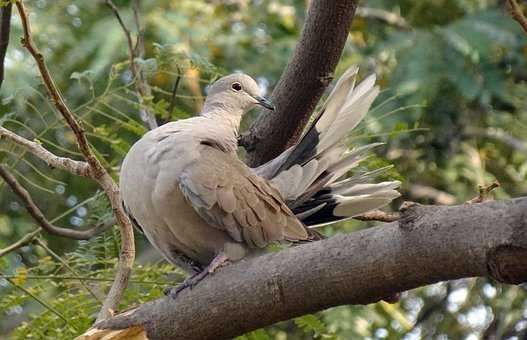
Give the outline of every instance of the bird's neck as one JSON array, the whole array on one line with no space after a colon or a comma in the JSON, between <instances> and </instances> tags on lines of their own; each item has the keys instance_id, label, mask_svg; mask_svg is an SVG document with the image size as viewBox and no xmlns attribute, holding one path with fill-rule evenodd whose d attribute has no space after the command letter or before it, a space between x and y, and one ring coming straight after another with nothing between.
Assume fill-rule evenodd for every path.
<instances>
[{"instance_id":1,"label":"bird's neck","mask_svg":"<svg viewBox=\"0 0 527 340\"><path fill-rule=\"evenodd\" d=\"M207 122L209 134L206 137L208 140L227 152L233 152L237 150L237 142L238 132L243 112L241 109L236 109L227 107L222 104L215 105L211 105L211 103L205 103L203 110L200 116L204 118Z\"/></svg>"}]
</instances>

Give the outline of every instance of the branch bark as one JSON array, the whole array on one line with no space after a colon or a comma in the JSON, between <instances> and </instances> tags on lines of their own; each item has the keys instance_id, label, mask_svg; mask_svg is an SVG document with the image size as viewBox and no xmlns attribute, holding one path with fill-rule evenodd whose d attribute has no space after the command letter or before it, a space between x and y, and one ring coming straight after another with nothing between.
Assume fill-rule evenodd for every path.
<instances>
[{"instance_id":1,"label":"branch bark","mask_svg":"<svg viewBox=\"0 0 527 340\"><path fill-rule=\"evenodd\" d=\"M467 277L486 276L501 282L516 284L527 281L527 197L510 200L452 206L426 206L405 203L401 219L396 222L295 247L282 251L239 262L224 268L192 289L185 291L175 299L167 297L146 303L134 309L97 324L78 339L118 339L134 333L149 339L209 339L230 338L273 323L342 304L366 304L375 302L402 291L437 282Z\"/></svg>"},{"instance_id":2,"label":"branch bark","mask_svg":"<svg viewBox=\"0 0 527 340\"><path fill-rule=\"evenodd\" d=\"M325 90L333 78L333 73L339 60L347 38L349 29L357 6L356 1L340 0L312 0L310 5L300 39L290 60L272 94L272 100L277 109L272 112L262 113L249 130L241 137L240 144L248 150L247 161L250 166L257 166L271 159L296 142L300 136L310 116Z\"/></svg>"},{"instance_id":3,"label":"branch bark","mask_svg":"<svg viewBox=\"0 0 527 340\"><path fill-rule=\"evenodd\" d=\"M508 0L508 1L510 8L512 18L517 21L526 33L527 33L527 19L524 15L521 8L517 2L516 0Z\"/></svg>"}]
</instances>

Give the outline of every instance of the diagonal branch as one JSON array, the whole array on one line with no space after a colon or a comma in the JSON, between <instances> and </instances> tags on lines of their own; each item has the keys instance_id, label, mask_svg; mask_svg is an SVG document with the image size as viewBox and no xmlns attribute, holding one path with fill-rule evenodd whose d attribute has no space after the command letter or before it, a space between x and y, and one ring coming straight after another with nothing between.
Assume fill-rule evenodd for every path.
<instances>
[{"instance_id":1,"label":"diagonal branch","mask_svg":"<svg viewBox=\"0 0 527 340\"><path fill-rule=\"evenodd\" d=\"M478 204L451 206L424 206L416 204L405 204L400 221L290 248L233 264L222 269L190 290L182 292L175 300L167 297L145 303L136 308L98 324L78 339L85 339L126 339L123 335L135 333L139 338L158 339L216 339L231 338L249 331L298 316L345 304L369 304L403 291L437 282L468 277L485 276L505 283L518 284L527 280L527 197L504 201L495 201Z\"/></svg>"},{"instance_id":2,"label":"diagonal branch","mask_svg":"<svg viewBox=\"0 0 527 340\"><path fill-rule=\"evenodd\" d=\"M47 165L53 168L58 168L83 177L91 177L90 168L89 164L85 162L73 160L69 158L57 156L46 149L40 144L38 142L32 141L20 136L13 132L1 126L0 127L0 138L4 137L13 142L23 147L40 159L47 163Z\"/></svg>"},{"instance_id":3,"label":"diagonal branch","mask_svg":"<svg viewBox=\"0 0 527 340\"><path fill-rule=\"evenodd\" d=\"M42 212L35 203L28 192L4 166L0 164L0 175L13 191L22 201L27 210L40 227L47 231L48 233L59 236L80 240L86 240L108 229L115 224L115 219L111 219L86 230L77 230L59 227L54 225L48 221Z\"/></svg>"},{"instance_id":4,"label":"diagonal branch","mask_svg":"<svg viewBox=\"0 0 527 340\"><path fill-rule=\"evenodd\" d=\"M4 73L5 67L4 63L7 50L9 42L10 32L10 27L12 8L12 3L10 2L1 8L0 31L0 88L2 84L4 79Z\"/></svg>"},{"instance_id":5,"label":"diagonal branch","mask_svg":"<svg viewBox=\"0 0 527 340\"><path fill-rule=\"evenodd\" d=\"M255 167L275 157L298 140L310 116L325 90L333 78L333 73L343 50L357 5L357 1L341 0L326 1L322 0L312 0L310 4L305 23L300 37L292 56L272 94L272 100L277 109L260 115L248 132L243 134L240 143L248 151L247 160L250 166Z\"/></svg>"},{"instance_id":6,"label":"diagonal branch","mask_svg":"<svg viewBox=\"0 0 527 340\"><path fill-rule=\"evenodd\" d=\"M527 33L527 19L524 15L521 8L518 4L516 0L508 0L508 2L510 6L511 15L513 19L517 21L526 33Z\"/></svg>"},{"instance_id":7,"label":"diagonal branch","mask_svg":"<svg viewBox=\"0 0 527 340\"><path fill-rule=\"evenodd\" d=\"M137 29L137 40L135 46L133 42L131 32L123 21L118 9L111 0L106 0L107 5L115 15L122 29L127 41L129 58L130 70L133 76L136 90L137 97L139 101L139 111L140 117L149 129L153 129L157 127L155 116L144 104L144 97L148 98L152 95L150 86L148 85L143 72L137 64L135 58L143 58L144 52L144 45L143 34L140 23L139 12L139 2L134 0L133 5L134 19Z\"/></svg>"}]
</instances>

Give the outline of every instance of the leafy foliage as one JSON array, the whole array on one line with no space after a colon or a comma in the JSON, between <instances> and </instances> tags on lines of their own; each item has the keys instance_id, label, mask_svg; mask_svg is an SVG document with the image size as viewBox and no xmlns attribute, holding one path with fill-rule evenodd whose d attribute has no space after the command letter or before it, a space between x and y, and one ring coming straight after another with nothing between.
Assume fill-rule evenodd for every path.
<instances>
[{"instance_id":1,"label":"leafy foliage","mask_svg":"<svg viewBox=\"0 0 527 340\"><path fill-rule=\"evenodd\" d=\"M527 139L525 36L503 7L504 1L475 0L399 1L371 0L364 5L399 15L408 24L409 30L368 16L356 16L337 74L353 63L360 64L363 75L374 71L383 90L367 118L350 136L351 145L374 141L386 142L358 171L394 164L381 178L402 179L404 199L434 204L437 197L416 195L415 184L446 191L460 203L474 197L477 185L499 179L503 187L495 192L498 199L527 194L527 155L524 149L513 146L511 139L524 146ZM188 118L200 109L208 84L220 75L240 69L255 76L268 93L285 66L298 37L305 14L305 1L295 0L230 1L160 0L142 1L141 19L145 29L145 57L136 60L152 88L152 95L139 104L132 82L125 38L113 15L102 2L73 0L49 1L28 1L37 45L41 48L63 94L83 124L90 142L107 168L117 177L119 164L132 143L146 131L137 115L141 105L148 107L160 120ZM502 338L525 337L527 326L525 288L500 285L485 279L470 279L438 284L404 293L400 303L391 305L382 302L368 306L343 306L281 323L246 334L238 339L331 339ZM70 339L91 325L113 275L120 240L112 230L83 243L40 234L37 241L0 259L0 332L15 338L45 338ZM18 43L21 32L20 22L14 13L11 42L6 63L6 78L1 91L0 124L38 142L55 153L79 159L73 136L53 109L37 76L34 63ZM0 140L0 161L10 167L53 223L74 228L85 227L105 219L111 211L94 184L50 168L12 144ZM134 268L132 282L122 303L123 309L162 295L163 288L180 280L183 274L167 264L160 263L143 237L137 234L139 264ZM0 249L36 229L34 224L13 194L0 182ZM371 225L355 221L327 227L324 233L347 232ZM128 27L134 31L133 16L129 0L115 1ZM181 76L173 111L169 112L173 86Z\"/></svg>"}]
</instances>

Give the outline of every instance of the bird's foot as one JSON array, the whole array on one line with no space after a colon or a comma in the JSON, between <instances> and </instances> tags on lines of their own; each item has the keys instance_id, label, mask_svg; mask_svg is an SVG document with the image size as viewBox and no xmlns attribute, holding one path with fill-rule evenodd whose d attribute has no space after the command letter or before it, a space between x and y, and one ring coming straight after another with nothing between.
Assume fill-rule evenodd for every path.
<instances>
[{"instance_id":1,"label":"bird's foot","mask_svg":"<svg viewBox=\"0 0 527 340\"><path fill-rule=\"evenodd\" d=\"M200 282L206 277L210 274L214 273L217 269L229 263L228 257L221 253L216 256L208 266L202 271L192 275L183 281L182 283L175 287L168 288L164 291L165 295L169 296L174 299L178 296L180 292L181 292L187 288L191 289Z\"/></svg>"}]
</instances>

